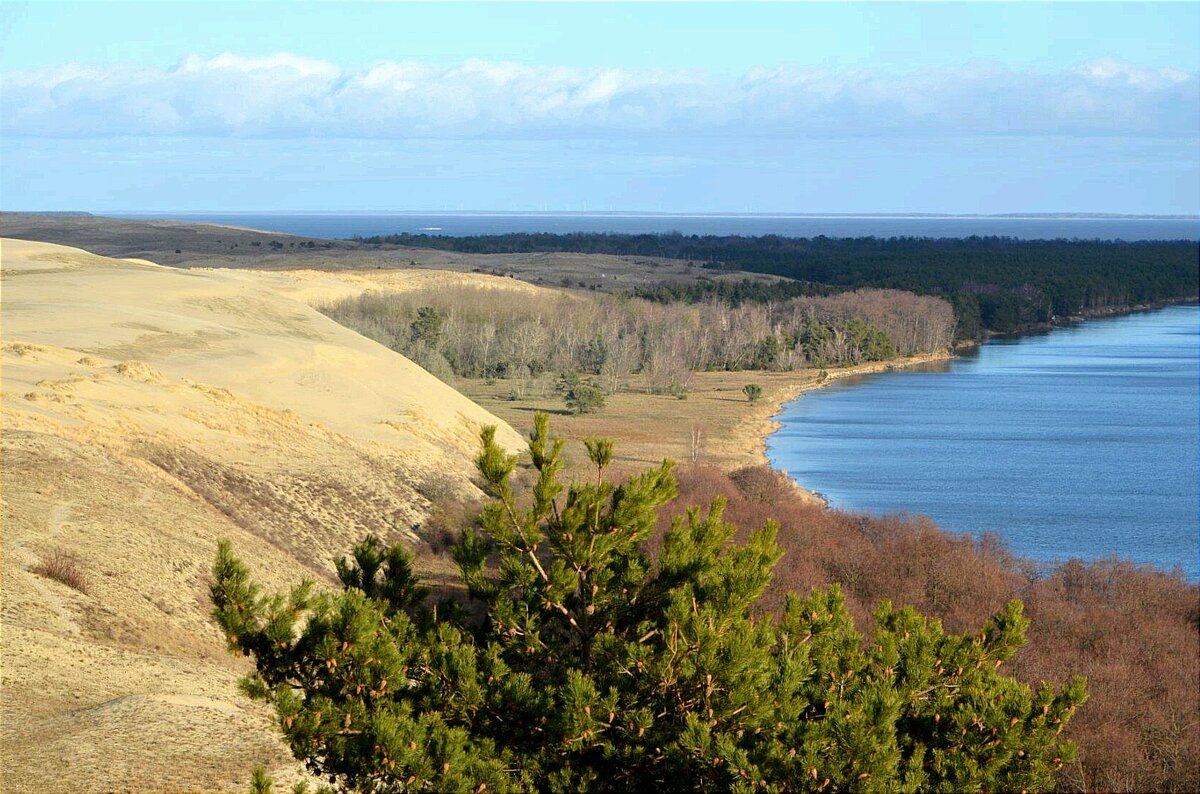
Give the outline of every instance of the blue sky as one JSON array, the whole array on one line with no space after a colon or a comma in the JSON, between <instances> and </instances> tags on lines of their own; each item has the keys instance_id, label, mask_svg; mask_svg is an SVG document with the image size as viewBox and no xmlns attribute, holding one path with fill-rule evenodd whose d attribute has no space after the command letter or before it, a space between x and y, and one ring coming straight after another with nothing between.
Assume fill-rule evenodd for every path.
<instances>
[{"instance_id":1,"label":"blue sky","mask_svg":"<svg viewBox=\"0 0 1200 794\"><path fill-rule=\"evenodd\" d=\"M6 3L0 6L0 202L4 209L171 210L610 209L671 211L848 212L980 212L1051 211L1200 213L1200 4L778 4L692 4Z\"/></svg>"}]
</instances>

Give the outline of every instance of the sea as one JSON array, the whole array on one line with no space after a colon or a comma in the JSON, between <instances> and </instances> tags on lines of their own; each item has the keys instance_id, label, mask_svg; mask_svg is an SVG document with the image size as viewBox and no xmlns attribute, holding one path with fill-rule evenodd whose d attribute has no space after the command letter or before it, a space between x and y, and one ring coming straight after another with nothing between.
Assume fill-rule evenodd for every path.
<instances>
[{"instance_id":1,"label":"sea","mask_svg":"<svg viewBox=\"0 0 1200 794\"><path fill-rule=\"evenodd\" d=\"M404 212L375 213L108 213L114 217L138 219L171 219L242 226L318 238L337 239L403 233L456 236L467 236L524 232L567 233L573 232L654 233L676 232L687 235L775 235L795 237L906 237L960 238L974 235L1011 237L1023 239L1200 240L1200 217L964 216L904 215L824 215L584 213L426 213Z\"/></svg>"},{"instance_id":2,"label":"sea","mask_svg":"<svg viewBox=\"0 0 1200 794\"><path fill-rule=\"evenodd\" d=\"M783 427L768 439L768 459L800 484L825 496L834 507L878 515L900 513L928 515L944 529L976 535L990 531L1003 539L1011 552L1046 563L1116 556L1178 572L1190 581L1200 581L1200 306L1186 305L1114 318L1090 320L1038 336L994 340L948 361L913 369L842 379L789 403L778 417Z\"/></svg>"}]
</instances>

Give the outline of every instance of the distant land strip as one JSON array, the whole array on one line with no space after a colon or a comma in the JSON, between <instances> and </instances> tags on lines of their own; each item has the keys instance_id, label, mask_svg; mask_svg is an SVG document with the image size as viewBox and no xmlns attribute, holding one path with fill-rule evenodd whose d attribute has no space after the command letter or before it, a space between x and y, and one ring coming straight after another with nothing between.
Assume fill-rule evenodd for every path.
<instances>
[{"instance_id":1,"label":"distant land strip","mask_svg":"<svg viewBox=\"0 0 1200 794\"><path fill-rule=\"evenodd\" d=\"M869 287L898 289L946 298L954 305L959 339L977 339L1049 324L1060 318L1123 310L1159 303L1195 299L1200 291L1200 244L1188 240L1121 242L1066 240L1024 240L996 237L940 238L809 238L587 233L560 234L517 233L463 237L402 234L357 238L366 246L396 245L480 254L559 252L654 257L687 261L711 272L743 271L783 277L783 282L744 284L700 279L690 284L636 289L635 295L662 301L720 299L736 302L767 301Z\"/></svg>"}]
</instances>

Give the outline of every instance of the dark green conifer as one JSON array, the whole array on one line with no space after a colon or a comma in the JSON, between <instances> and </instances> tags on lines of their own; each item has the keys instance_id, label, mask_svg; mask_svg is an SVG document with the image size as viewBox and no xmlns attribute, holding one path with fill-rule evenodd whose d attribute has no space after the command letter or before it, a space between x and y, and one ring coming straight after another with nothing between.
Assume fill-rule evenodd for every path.
<instances>
[{"instance_id":1,"label":"dark green conifer","mask_svg":"<svg viewBox=\"0 0 1200 794\"><path fill-rule=\"evenodd\" d=\"M246 692L274 703L285 740L313 772L350 791L871 791L1046 789L1075 750L1058 736L1085 693L1078 679L1058 694L1048 685L1036 692L998 670L1023 642L1027 623L1015 601L972 636L946 634L939 623L884 603L871 644L857 633L836 586L791 599L778 619L755 610L781 554L771 523L737 546L719 500L674 522L654 560L642 548L657 522L657 509L677 494L669 461L619 486L604 479L612 444L588 440L596 480L565 487L559 479L563 441L551 437L545 415L538 415L528 451L538 478L527 500L515 497L510 480L517 461L496 445L494 429L485 430L477 467L494 499L483 511L479 529L467 528L452 553L475 609L426 610L405 554L370 537L337 566L345 591L319 594L305 581L286 595L265 597L223 542L214 567L214 614L232 649L253 657L258 671L246 681Z\"/></svg>"}]
</instances>

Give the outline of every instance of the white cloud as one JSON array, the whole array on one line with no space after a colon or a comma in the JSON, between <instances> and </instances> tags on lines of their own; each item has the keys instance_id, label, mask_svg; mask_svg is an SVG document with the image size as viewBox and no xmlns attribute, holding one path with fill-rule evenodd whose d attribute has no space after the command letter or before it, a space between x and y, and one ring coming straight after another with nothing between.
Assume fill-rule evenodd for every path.
<instances>
[{"instance_id":1,"label":"white cloud","mask_svg":"<svg viewBox=\"0 0 1200 794\"><path fill-rule=\"evenodd\" d=\"M0 75L0 131L17 136L82 137L123 135L183 136L403 138L412 137L507 137L618 138L647 135L824 136L899 134L1135 135L1186 137L1200 136L1200 77L1176 69L1143 69L1108 58L1049 75L980 65L899 75L866 70L828 71L782 67L756 69L734 80L703 73L547 67L473 60L449 67L409 61L381 62L358 70L288 54L250 58L228 53L209 58L187 56L169 70L126 65L103 68L73 64Z\"/></svg>"}]
</instances>

